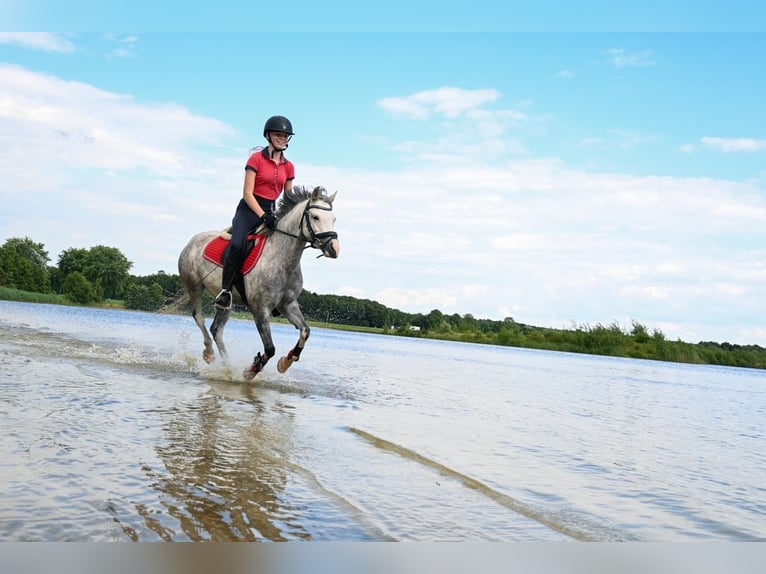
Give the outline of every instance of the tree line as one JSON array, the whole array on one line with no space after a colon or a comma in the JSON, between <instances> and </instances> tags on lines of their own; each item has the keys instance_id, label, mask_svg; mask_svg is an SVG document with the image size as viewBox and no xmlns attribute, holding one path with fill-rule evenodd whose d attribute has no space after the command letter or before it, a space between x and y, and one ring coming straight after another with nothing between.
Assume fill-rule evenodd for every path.
<instances>
[{"instance_id":1,"label":"tree line","mask_svg":"<svg viewBox=\"0 0 766 574\"><path fill-rule=\"evenodd\" d=\"M651 330L634 320L629 328L618 324L574 325L569 329L538 327L516 322L511 316L501 320L479 319L470 314L444 314L436 308L428 313L407 313L372 300L332 294L317 294L304 289L298 300L305 317L315 323L347 326L386 334L558 351L681 362L757 368L766 368L766 349L757 345L742 345L702 341L695 344L668 340L659 329ZM162 271L146 276L130 275L132 264L117 248L100 245L89 248L71 248L60 252L56 265L49 265L50 258L43 245L26 237L7 239L0 249L0 298L14 298L8 290L62 298L64 302L87 305L107 304L143 311L190 312L189 302L179 276ZM207 315L213 312L212 297L206 294L202 305Z\"/></svg>"},{"instance_id":2,"label":"tree line","mask_svg":"<svg viewBox=\"0 0 766 574\"><path fill-rule=\"evenodd\" d=\"M156 274L142 277L130 275L132 264L120 250L114 247L99 245L89 248L70 248L61 252L55 265L48 265L51 260L44 244L25 238L8 238L0 248L0 287L34 293L60 295L65 301L83 305L98 304L113 301L130 309L156 311L177 295L182 286L179 275L168 275L161 271Z\"/></svg>"}]
</instances>

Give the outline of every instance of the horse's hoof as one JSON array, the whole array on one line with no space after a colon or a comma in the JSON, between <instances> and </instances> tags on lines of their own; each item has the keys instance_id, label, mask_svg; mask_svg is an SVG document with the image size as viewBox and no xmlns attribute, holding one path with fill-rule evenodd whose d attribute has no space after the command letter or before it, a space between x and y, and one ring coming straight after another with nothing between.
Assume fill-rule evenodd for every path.
<instances>
[{"instance_id":1,"label":"horse's hoof","mask_svg":"<svg viewBox=\"0 0 766 574\"><path fill-rule=\"evenodd\" d=\"M215 354L206 352L203 351L203 360L208 364L212 364L215 360Z\"/></svg>"},{"instance_id":2,"label":"horse's hoof","mask_svg":"<svg viewBox=\"0 0 766 574\"><path fill-rule=\"evenodd\" d=\"M257 372L252 369L253 368L248 368L243 371L243 376L245 380L249 381L253 379L257 373Z\"/></svg>"},{"instance_id":3,"label":"horse's hoof","mask_svg":"<svg viewBox=\"0 0 766 574\"><path fill-rule=\"evenodd\" d=\"M278 362L277 368L280 373L285 373L292 364L298 360L293 357L281 357Z\"/></svg>"}]
</instances>

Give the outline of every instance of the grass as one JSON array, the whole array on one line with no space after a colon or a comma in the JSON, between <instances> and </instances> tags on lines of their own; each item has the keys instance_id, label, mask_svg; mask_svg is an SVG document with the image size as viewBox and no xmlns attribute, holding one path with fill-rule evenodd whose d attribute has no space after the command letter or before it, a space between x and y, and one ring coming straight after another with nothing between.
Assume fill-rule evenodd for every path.
<instances>
[{"instance_id":1,"label":"grass","mask_svg":"<svg viewBox=\"0 0 766 574\"><path fill-rule=\"evenodd\" d=\"M12 288L4 287L0 286L0 300L10 300L23 302L42 303L68 305L72 304L67 298L61 295L50 293L41 293L25 291Z\"/></svg>"}]
</instances>

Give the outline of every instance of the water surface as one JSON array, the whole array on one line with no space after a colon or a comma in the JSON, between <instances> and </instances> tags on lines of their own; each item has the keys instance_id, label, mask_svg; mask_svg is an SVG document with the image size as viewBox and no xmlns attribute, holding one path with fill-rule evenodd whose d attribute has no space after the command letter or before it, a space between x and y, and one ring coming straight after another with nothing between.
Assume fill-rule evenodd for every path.
<instances>
[{"instance_id":1,"label":"water surface","mask_svg":"<svg viewBox=\"0 0 766 574\"><path fill-rule=\"evenodd\" d=\"M300 361L282 376L274 359L252 383L244 383L240 373L262 347L252 322L232 319L225 332L232 366L201 362L202 338L190 317L0 301L0 539L7 541L302 540L353 541L557 541L562 540L741 541L766 539L766 460L763 447L766 396L765 371L644 361L352 333L315 328ZM290 325L273 325L278 357L294 345L298 334Z\"/></svg>"}]
</instances>

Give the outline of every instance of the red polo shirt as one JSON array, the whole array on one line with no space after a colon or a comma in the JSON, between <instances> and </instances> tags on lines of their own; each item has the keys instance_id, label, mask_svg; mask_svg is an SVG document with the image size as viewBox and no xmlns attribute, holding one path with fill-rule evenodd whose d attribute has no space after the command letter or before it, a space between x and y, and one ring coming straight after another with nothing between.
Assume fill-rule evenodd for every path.
<instances>
[{"instance_id":1,"label":"red polo shirt","mask_svg":"<svg viewBox=\"0 0 766 574\"><path fill-rule=\"evenodd\" d=\"M253 194L260 197L271 200L276 200L281 192L286 182L295 178L293 163L286 159L283 152L279 164L270 158L267 147L255 152L248 159L245 169L254 171L256 175Z\"/></svg>"}]
</instances>

